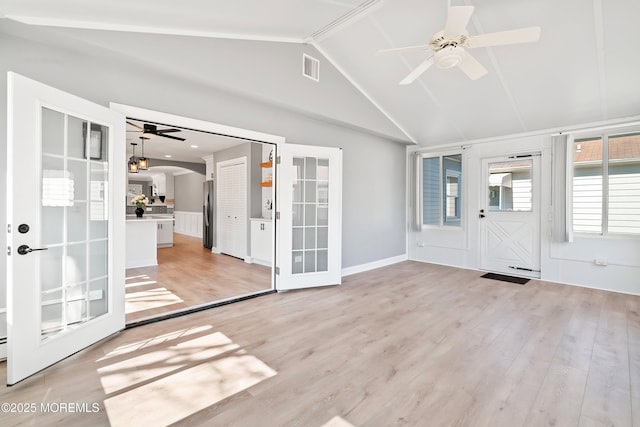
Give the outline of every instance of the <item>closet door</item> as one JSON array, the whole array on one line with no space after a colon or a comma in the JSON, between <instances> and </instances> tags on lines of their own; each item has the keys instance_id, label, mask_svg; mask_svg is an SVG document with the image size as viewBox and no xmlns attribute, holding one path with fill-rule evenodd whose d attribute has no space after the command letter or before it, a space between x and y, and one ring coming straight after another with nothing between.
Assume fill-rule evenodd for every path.
<instances>
[{"instance_id":1,"label":"closet door","mask_svg":"<svg viewBox=\"0 0 640 427\"><path fill-rule=\"evenodd\" d=\"M221 253L244 259L247 255L247 228L248 224L247 211L247 161L245 157L217 163L218 189L218 196L217 200L218 208L218 248Z\"/></svg>"}]
</instances>

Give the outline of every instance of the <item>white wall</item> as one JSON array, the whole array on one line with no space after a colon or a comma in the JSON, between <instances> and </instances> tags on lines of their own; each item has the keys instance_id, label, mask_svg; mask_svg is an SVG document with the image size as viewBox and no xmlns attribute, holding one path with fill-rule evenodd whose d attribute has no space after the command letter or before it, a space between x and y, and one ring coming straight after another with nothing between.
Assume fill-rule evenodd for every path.
<instances>
[{"instance_id":1,"label":"white wall","mask_svg":"<svg viewBox=\"0 0 640 427\"><path fill-rule=\"evenodd\" d=\"M552 198L553 190L558 184L552 182L551 136L540 135L536 136L516 136L498 141L473 144L464 150L463 171L464 200L462 229L426 229L421 231L409 230L408 239L409 259L472 269L480 269L480 231L478 214L482 197L485 193L481 185L481 158L532 152L542 152L541 267L541 280L635 294L640 294L640 236L610 237L577 235L573 243L558 243L552 241L553 213ZM408 149L407 166L411 161L411 153L420 149L413 147ZM595 265L594 259L607 260L608 266ZM412 184L409 172L406 178L410 189ZM412 207L408 208L408 219L412 214Z\"/></svg>"},{"instance_id":2,"label":"white wall","mask_svg":"<svg viewBox=\"0 0 640 427\"><path fill-rule=\"evenodd\" d=\"M286 137L290 143L343 147L343 267L347 268L405 255L406 245L404 210L405 160L405 146L384 137L364 132L356 127L347 127L339 123L324 121L281 106L216 88L202 82L182 80L173 74L159 72L140 63L132 49L132 57L124 57L98 47L88 50L76 40L56 41L42 28L23 26L25 37L15 37L6 28L22 25L0 19L0 76L6 76L7 71L13 71L105 106L112 102L136 106ZM320 96L329 110L332 103L341 110L361 103L361 99L352 104L351 98L363 96L346 82L340 83L340 91L333 91L326 85L339 77L335 75L320 86L312 86L303 93L305 101ZM0 126L0 134L6 135L7 99L6 77L2 77L0 87ZM0 280L0 339L4 328L5 280ZM0 200L6 200L6 161L0 161ZM288 50L278 45L277 55L301 56L300 47ZM7 257L0 258L0 277L5 278ZM269 44L260 44L261 55L268 55ZM0 150L6 160L6 139L2 138ZM361 120L375 109L358 110ZM0 224L6 224L5 209L0 209ZM212 82L221 77L212 72L205 80ZM1 233L0 246L6 247L6 233ZM247 71L262 72L262 66Z\"/></svg>"}]
</instances>

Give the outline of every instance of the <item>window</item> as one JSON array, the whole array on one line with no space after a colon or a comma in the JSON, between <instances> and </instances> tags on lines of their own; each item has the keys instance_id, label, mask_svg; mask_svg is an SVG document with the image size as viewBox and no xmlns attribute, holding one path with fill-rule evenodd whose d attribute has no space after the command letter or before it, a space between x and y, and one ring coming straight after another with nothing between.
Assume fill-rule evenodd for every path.
<instances>
[{"instance_id":1,"label":"window","mask_svg":"<svg viewBox=\"0 0 640 427\"><path fill-rule=\"evenodd\" d=\"M605 134L573 140L573 229L576 232L606 234L611 233L640 234L640 133L616 135Z\"/></svg>"},{"instance_id":2,"label":"window","mask_svg":"<svg viewBox=\"0 0 640 427\"><path fill-rule=\"evenodd\" d=\"M422 224L433 226L461 226L462 173L462 154L452 154L450 155L425 155L422 159L422 193Z\"/></svg>"},{"instance_id":3,"label":"window","mask_svg":"<svg viewBox=\"0 0 640 427\"><path fill-rule=\"evenodd\" d=\"M533 163L531 159L523 160L494 163L489 164L489 177L488 181L489 185L488 208L491 211L532 211L532 171Z\"/></svg>"}]
</instances>

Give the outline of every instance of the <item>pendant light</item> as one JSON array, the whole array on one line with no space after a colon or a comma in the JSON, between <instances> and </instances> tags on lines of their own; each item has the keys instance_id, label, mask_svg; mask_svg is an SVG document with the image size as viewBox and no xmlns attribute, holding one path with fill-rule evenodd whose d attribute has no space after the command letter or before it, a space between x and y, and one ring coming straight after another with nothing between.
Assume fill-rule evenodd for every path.
<instances>
[{"instance_id":1,"label":"pendant light","mask_svg":"<svg viewBox=\"0 0 640 427\"><path fill-rule=\"evenodd\" d=\"M141 170L148 170L148 160L144 155L144 141L150 139L150 138L144 136L140 136L141 142L141 151L142 155L138 159L138 169Z\"/></svg>"},{"instance_id":2,"label":"pendant light","mask_svg":"<svg viewBox=\"0 0 640 427\"><path fill-rule=\"evenodd\" d=\"M128 162L128 172L131 173L138 173L139 169L138 159L135 155L135 148L137 144L138 143L130 143L133 147L133 153Z\"/></svg>"}]
</instances>

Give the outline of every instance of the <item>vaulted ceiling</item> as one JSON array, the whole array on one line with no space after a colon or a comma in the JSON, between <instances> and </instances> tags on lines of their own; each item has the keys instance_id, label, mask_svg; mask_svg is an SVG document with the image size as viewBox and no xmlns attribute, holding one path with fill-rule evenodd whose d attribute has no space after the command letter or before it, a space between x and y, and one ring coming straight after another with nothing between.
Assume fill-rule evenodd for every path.
<instances>
[{"instance_id":1,"label":"vaulted ceiling","mask_svg":"<svg viewBox=\"0 0 640 427\"><path fill-rule=\"evenodd\" d=\"M173 66L158 57L164 49L180 50L179 64L195 75L204 68L213 46L202 41L216 39L216 49L224 45L228 60L244 62L243 56L228 56L229 51L243 51L246 45L270 46L274 44L312 46L320 57L321 80L325 69L335 69L383 119L369 129L397 140L428 146L473 140L629 117L640 114L640 26L635 23L640 16L640 2L636 0L485 0L481 1L459 0L206 0L161 1L89 0L1 0L0 11L6 18L30 25L44 26L131 57L133 42L147 41L150 50L156 37L164 37L148 60L154 67ZM430 68L409 86L397 84L432 53L417 51L375 56L377 50L424 44L445 25L449 6L473 5L475 9L467 28L469 36L539 25L542 37L535 43L472 49L473 56L489 71L482 78L471 80L458 69ZM258 94L277 105L296 104L293 98L305 95L287 93L286 81L276 80L272 83L281 87ZM339 114L331 118L331 112L298 103L298 107L307 113L340 121ZM243 81L229 78L218 85L239 86ZM357 126L367 128L364 118ZM292 63L299 70L302 64ZM338 100L341 93L332 93Z\"/></svg>"}]
</instances>

